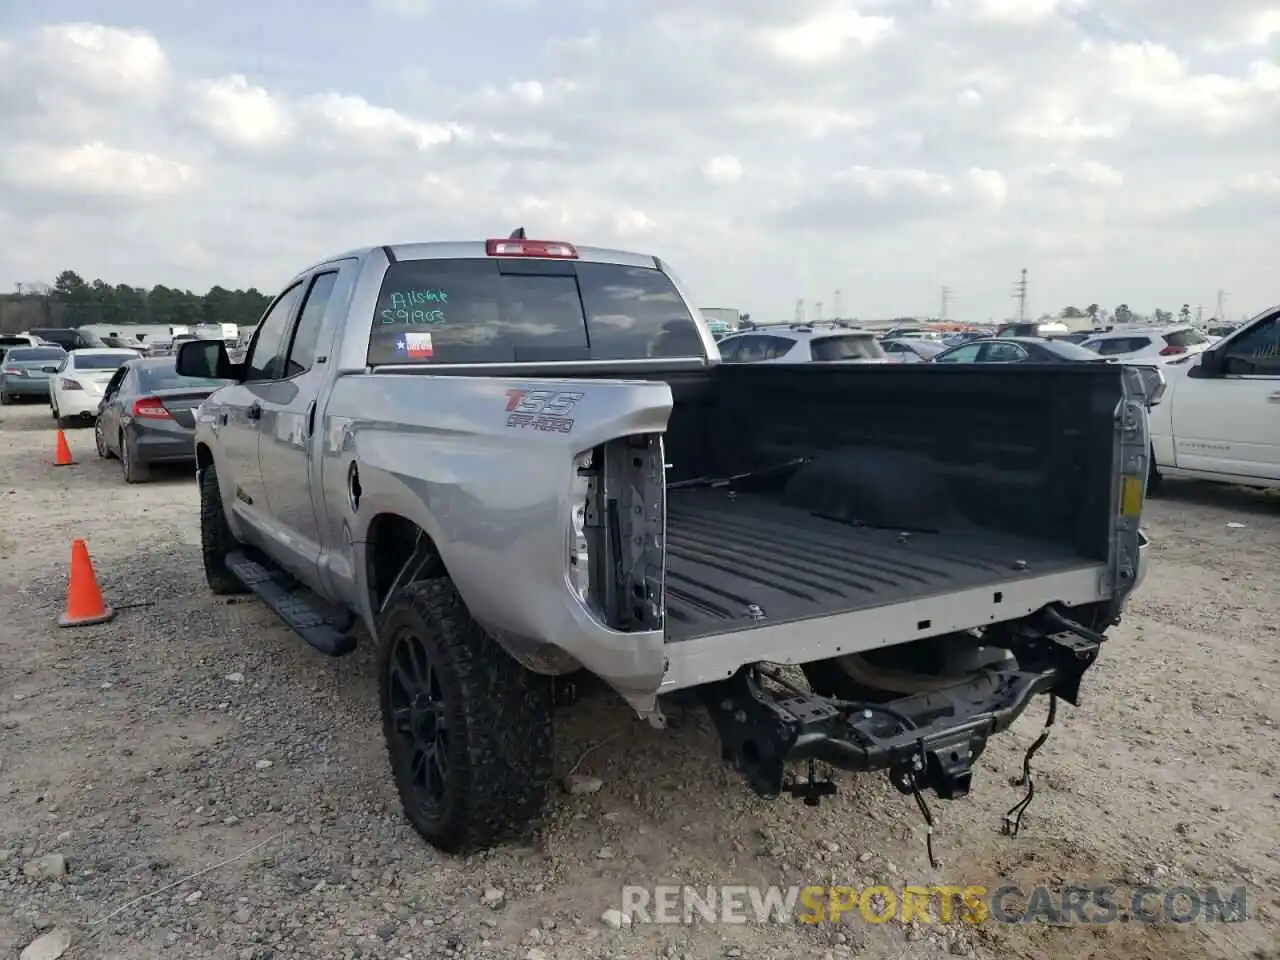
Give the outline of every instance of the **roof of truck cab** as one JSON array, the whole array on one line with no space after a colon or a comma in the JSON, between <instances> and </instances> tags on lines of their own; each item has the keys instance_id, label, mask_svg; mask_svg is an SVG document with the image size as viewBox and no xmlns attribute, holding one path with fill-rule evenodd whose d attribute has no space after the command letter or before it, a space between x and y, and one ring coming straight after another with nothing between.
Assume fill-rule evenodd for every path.
<instances>
[{"instance_id":1,"label":"roof of truck cab","mask_svg":"<svg viewBox=\"0 0 1280 960\"><path fill-rule=\"evenodd\" d=\"M485 240L465 241L437 241L407 242L361 247L317 261L296 275L300 276L323 266L343 260L363 259L377 252L384 254L389 250L396 261L435 259L489 259ZM593 246L580 246L568 240L554 241L573 245L578 254L577 262L594 262L655 269L661 269L661 260L653 255ZM491 259L521 259L516 257L495 257Z\"/></svg>"}]
</instances>

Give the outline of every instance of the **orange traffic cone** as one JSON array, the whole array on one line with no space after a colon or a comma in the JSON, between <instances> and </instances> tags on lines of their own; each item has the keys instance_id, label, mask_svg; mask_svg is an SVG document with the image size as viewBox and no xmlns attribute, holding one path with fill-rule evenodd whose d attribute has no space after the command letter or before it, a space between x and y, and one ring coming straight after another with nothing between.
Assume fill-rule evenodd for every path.
<instances>
[{"instance_id":1,"label":"orange traffic cone","mask_svg":"<svg viewBox=\"0 0 1280 960\"><path fill-rule=\"evenodd\" d=\"M53 464L57 466L73 465L74 461L71 454L70 449L63 430L58 428L56 438L55 452Z\"/></svg>"},{"instance_id":2,"label":"orange traffic cone","mask_svg":"<svg viewBox=\"0 0 1280 960\"><path fill-rule=\"evenodd\" d=\"M111 620L116 612L104 602L84 539L76 539L72 544L71 567L66 610L59 618L59 626L65 627L98 624Z\"/></svg>"}]
</instances>

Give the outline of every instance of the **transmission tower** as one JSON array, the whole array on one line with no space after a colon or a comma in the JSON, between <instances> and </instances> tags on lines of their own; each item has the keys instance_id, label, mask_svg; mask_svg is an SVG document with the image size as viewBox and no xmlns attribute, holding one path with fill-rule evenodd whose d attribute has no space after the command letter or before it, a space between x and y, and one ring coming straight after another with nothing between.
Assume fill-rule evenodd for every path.
<instances>
[{"instance_id":1,"label":"transmission tower","mask_svg":"<svg viewBox=\"0 0 1280 960\"><path fill-rule=\"evenodd\" d=\"M1014 296L1019 302L1018 320L1025 323L1026 317L1027 291L1027 268L1022 268L1020 275L1020 279L1015 288L1015 292Z\"/></svg>"},{"instance_id":2,"label":"transmission tower","mask_svg":"<svg viewBox=\"0 0 1280 960\"><path fill-rule=\"evenodd\" d=\"M842 318L842 308L841 291L837 288L834 292L833 301L833 316L836 320Z\"/></svg>"},{"instance_id":3,"label":"transmission tower","mask_svg":"<svg viewBox=\"0 0 1280 960\"><path fill-rule=\"evenodd\" d=\"M948 319L949 305L951 298L951 288L945 285L941 287L940 306L940 320L945 321Z\"/></svg>"},{"instance_id":4,"label":"transmission tower","mask_svg":"<svg viewBox=\"0 0 1280 960\"><path fill-rule=\"evenodd\" d=\"M795 303L795 313L794 322L798 325L805 323L805 303L804 299L797 299Z\"/></svg>"},{"instance_id":5,"label":"transmission tower","mask_svg":"<svg viewBox=\"0 0 1280 960\"><path fill-rule=\"evenodd\" d=\"M815 322L821 323L824 319L823 306L823 301L817 301L815 304Z\"/></svg>"},{"instance_id":6,"label":"transmission tower","mask_svg":"<svg viewBox=\"0 0 1280 960\"><path fill-rule=\"evenodd\" d=\"M1224 320L1225 301L1227 294L1226 290L1220 289L1217 292L1215 317L1220 320Z\"/></svg>"}]
</instances>

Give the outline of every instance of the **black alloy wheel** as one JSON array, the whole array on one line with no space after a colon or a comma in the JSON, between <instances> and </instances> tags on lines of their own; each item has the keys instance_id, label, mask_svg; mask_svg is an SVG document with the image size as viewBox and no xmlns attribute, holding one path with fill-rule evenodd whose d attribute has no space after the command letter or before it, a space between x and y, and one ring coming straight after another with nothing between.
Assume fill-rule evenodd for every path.
<instances>
[{"instance_id":1,"label":"black alloy wheel","mask_svg":"<svg viewBox=\"0 0 1280 960\"><path fill-rule=\"evenodd\" d=\"M402 624L387 641L390 645L386 678L392 727L400 742L401 756L407 757L406 784L426 819L435 820L444 814L448 806L450 730L447 704L440 683L440 675L425 644L409 624Z\"/></svg>"}]
</instances>

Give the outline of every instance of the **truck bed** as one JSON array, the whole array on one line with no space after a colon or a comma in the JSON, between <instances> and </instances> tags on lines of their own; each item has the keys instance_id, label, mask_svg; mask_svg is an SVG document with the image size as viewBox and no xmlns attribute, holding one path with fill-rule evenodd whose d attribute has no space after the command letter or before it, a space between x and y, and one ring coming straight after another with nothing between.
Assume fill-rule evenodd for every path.
<instances>
[{"instance_id":1,"label":"truck bed","mask_svg":"<svg viewBox=\"0 0 1280 960\"><path fill-rule=\"evenodd\" d=\"M1096 566L1097 561L1080 557L1066 545L1019 537L975 526L961 530L901 535L899 531L857 526L815 516L762 495L732 494L721 488L669 490L667 514L667 642L678 642L769 625L845 613L978 587Z\"/></svg>"}]
</instances>

